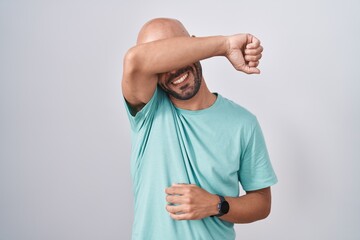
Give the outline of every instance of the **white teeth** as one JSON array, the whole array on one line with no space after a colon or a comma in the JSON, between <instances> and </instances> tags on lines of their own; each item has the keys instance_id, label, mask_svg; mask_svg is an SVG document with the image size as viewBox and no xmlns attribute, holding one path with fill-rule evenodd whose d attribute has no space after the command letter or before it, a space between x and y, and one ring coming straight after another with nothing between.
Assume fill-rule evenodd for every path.
<instances>
[{"instance_id":1,"label":"white teeth","mask_svg":"<svg viewBox=\"0 0 360 240\"><path fill-rule=\"evenodd\" d=\"M181 83L182 82L188 77L188 73L186 73L186 74L182 76L182 77L177 80L172 82L172 83L176 85L177 84Z\"/></svg>"}]
</instances>

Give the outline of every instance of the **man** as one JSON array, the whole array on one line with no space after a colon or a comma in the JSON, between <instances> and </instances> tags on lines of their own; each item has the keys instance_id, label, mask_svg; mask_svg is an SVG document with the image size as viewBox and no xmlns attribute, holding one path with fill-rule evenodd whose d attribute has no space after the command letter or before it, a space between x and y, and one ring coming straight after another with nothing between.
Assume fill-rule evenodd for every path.
<instances>
[{"instance_id":1,"label":"man","mask_svg":"<svg viewBox=\"0 0 360 240\"><path fill-rule=\"evenodd\" d=\"M132 130L132 146L131 169L135 199L135 211L132 239L179 239L183 240L202 239L235 239L234 223L247 223L266 218L270 212L271 200L270 187L278 181L270 163L261 130L255 116L240 106L216 93L209 92L202 74L200 60L216 56L225 56L237 70L250 74L261 73L257 67L263 50L258 39L249 34L239 34L231 36L191 37L179 20L159 18L150 21L145 24L138 35L137 44L128 51L124 59L122 89ZM247 194L239 197L239 181ZM221 79L226 84L231 84L231 80Z\"/></svg>"}]
</instances>

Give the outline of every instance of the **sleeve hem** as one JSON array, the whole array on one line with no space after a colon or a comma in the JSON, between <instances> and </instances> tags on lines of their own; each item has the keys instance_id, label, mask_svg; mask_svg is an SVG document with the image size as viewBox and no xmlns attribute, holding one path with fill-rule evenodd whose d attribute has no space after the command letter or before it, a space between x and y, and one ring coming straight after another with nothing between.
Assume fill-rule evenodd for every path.
<instances>
[{"instance_id":1,"label":"sleeve hem","mask_svg":"<svg viewBox=\"0 0 360 240\"><path fill-rule=\"evenodd\" d=\"M274 185L277 183L278 183L278 179L276 177L275 179L269 182L261 184L250 184L250 185L245 187L243 186L242 186L245 191L253 191L262 189L273 186Z\"/></svg>"}]
</instances>

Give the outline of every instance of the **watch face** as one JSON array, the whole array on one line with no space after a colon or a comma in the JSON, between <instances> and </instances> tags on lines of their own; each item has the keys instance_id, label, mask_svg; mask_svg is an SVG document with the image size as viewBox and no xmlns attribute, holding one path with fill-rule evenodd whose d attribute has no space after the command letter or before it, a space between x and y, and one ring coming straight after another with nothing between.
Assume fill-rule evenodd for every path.
<instances>
[{"instance_id":1,"label":"watch face","mask_svg":"<svg viewBox=\"0 0 360 240\"><path fill-rule=\"evenodd\" d=\"M225 202L222 202L221 207L221 211L220 209L221 213L226 214L229 212L229 205L227 201L223 201Z\"/></svg>"}]
</instances>

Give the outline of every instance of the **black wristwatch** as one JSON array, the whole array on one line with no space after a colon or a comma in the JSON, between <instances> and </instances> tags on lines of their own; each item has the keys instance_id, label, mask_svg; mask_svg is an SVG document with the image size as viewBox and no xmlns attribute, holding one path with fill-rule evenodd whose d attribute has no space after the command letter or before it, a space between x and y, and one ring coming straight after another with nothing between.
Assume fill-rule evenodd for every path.
<instances>
[{"instance_id":1,"label":"black wristwatch","mask_svg":"<svg viewBox=\"0 0 360 240\"><path fill-rule=\"evenodd\" d=\"M223 216L223 215L228 213L230 208L229 204L225 199L223 196L217 195L219 197L220 201L217 206L218 208L218 213L217 215L213 215L210 217L219 217Z\"/></svg>"}]
</instances>

